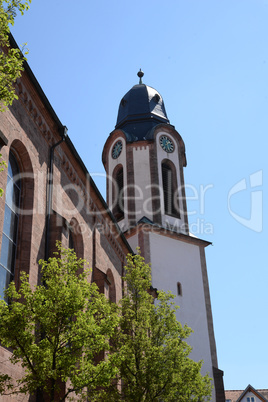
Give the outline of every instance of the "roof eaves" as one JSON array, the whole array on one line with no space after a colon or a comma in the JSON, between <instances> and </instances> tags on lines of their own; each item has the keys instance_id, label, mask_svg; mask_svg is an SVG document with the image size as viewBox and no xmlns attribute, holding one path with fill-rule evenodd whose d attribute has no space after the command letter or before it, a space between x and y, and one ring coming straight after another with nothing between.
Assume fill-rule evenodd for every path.
<instances>
[{"instance_id":1,"label":"roof eaves","mask_svg":"<svg viewBox=\"0 0 268 402\"><path fill-rule=\"evenodd\" d=\"M129 233L134 229L138 228L139 226L148 225L154 228L160 232L164 232L163 231L167 232L172 235L178 236L185 240L185 241L189 241L190 240L196 243L200 243L206 247L213 244L213 243L196 237L194 236L187 235L181 232L175 231L171 229L162 226L156 223L155 223L145 216L144 216L130 229L125 231L124 234L128 234Z\"/></svg>"},{"instance_id":2,"label":"roof eaves","mask_svg":"<svg viewBox=\"0 0 268 402\"><path fill-rule=\"evenodd\" d=\"M37 92L46 107L51 115L53 119L59 127L59 131L61 130L63 126L55 111L54 110L45 94L36 78L27 61L25 60L24 59L23 67L29 77ZM10 43L13 48L19 48L12 34L10 32L9 37Z\"/></svg>"},{"instance_id":3,"label":"roof eaves","mask_svg":"<svg viewBox=\"0 0 268 402\"><path fill-rule=\"evenodd\" d=\"M115 227L123 242L131 254L133 251L126 239L118 224L116 220L102 196L90 174L85 166L85 165L73 144L68 135L65 142L85 174L88 177L93 188L101 202L104 208L115 225ZM61 122L41 87L30 67L26 60L24 63L24 68L36 90L41 99L48 110L51 116L56 123L58 127L60 136L64 132L65 126ZM10 32L9 38L11 46L15 48L19 48L12 34Z\"/></svg>"},{"instance_id":4,"label":"roof eaves","mask_svg":"<svg viewBox=\"0 0 268 402\"><path fill-rule=\"evenodd\" d=\"M254 388L254 387L249 384L244 391L237 400L236 402L238 402L242 401L243 398L248 392L252 392L254 394L264 402L268 401L267 400L264 396L260 394L261 393Z\"/></svg>"}]
</instances>

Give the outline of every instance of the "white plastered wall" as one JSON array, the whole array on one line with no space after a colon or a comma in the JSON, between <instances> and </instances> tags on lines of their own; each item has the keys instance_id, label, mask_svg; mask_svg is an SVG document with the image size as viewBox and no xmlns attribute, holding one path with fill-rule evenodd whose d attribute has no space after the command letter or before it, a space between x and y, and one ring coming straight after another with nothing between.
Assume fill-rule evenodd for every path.
<instances>
[{"instance_id":1,"label":"white plastered wall","mask_svg":"<svg viewBox=\"0 0 268 402\"><path fill-rule=\"evenodd\" d=\"M136 232L136 234L129 238L128 239L128 243L129 243L131 247L135 254L138 246L139 248L140 246L138 239L138 235Z\"/></svg>"},{"instance_id":2,"label":"white plastered wall","mask_svg":"<svg viewBox=\"0 0 268 402\"><path fill-rule=\"evenodd\" d=\"M176 296L174 301L176 305L180 306L177 312L177 320L184 324L186 324L194 330L186 342L193 347L190 357L195 361L203 360L204 362L201 371L203 375L208 372L210 377L213 378L213 372L207 320L206 308L201 265L199 246L174 239L154 233L150 233L149 237L150 245L150 258L152 269L152 285L159 290L170 291ZM177 296L177 283L181 282L182 296ZM212 401L215 401L215 393L214 391Z\"/></svg>"},{"instance_id":3,"label":"white plastered wall","mask_svg":"<svg viewBox=\"0 0 268 402\"><path fill-rule=\"evenodd\" d=\"M151 187L150 164L149 146L143 145L141 146L133 147L134 180L135 186L135 202L136 218L136 222L144 216L152 220L153 218L152 210Z\"/></svg>"},{"instance_id":4,"label":"white plastered wall","mask_svg":"<svg viewBox=\"0 0 268 402\"><path fill-rule=\"evenodd\" d=\"M181 184L180 166L178 146L176 141L171 134L164 131L161 131L157 133L155 140L157 152L158 170L159 184L161 189L163 189L162 174L162 169L161 164L164 159L170 160L174 165L176 169L177 177L177 184L179 199L179 205L180 211L183 211L182 193L181 189L182 183ZM181 213L181 218L176 218L165 214L164 207L164 200L162 194L161 200L161 204L162 226L166 228L169 224L172 230L179 231L183 233L187 234L185 222L184 217L184 213ZM159 139L161 135L165 135L172 138L175 148L172 153L168 153L164 151L160 145Z\"/></svg>"},{"instance_id":5,"label":"white plastered wall","mask_svg":"<svg viewBox=\"0 0 268 402\"><path fill-rule=\"evenodd\" d=\"M114 206L113 203L113 174L114 170L117 166L121 164L123 167L123 173L124 187L126 190L127 186L127 173L126 150L126 142L124 137L117 137L112 143L110 148L109 151L109 162L108 166L109 166L107 179L108 181L109 203L109 207L112 211ZM117 159L113 159L111 154L113 147L117 141L118 141L121 140L123 145L121 153ZM125 230L123 229L128 227L128 223L127 214L125 214L125 218L118 222L118 224L123 231Z\"/></svg>"},{"instance_id":6,"label":"white plastered wall","mask_svg":"<svg viewBox=\"0 0 268 402\"><path fill-rule=\"evenodd\" d=\"M254 397L254 401L257 402L262 401L262 399L258 398L255 394L249 391L250 392L247 392L245 396L241 399L241 402L247 402L247 398L249 397L251 397L249 398ZM251 402L251 399L250 400Z\"/></svg>"}]
</instances>

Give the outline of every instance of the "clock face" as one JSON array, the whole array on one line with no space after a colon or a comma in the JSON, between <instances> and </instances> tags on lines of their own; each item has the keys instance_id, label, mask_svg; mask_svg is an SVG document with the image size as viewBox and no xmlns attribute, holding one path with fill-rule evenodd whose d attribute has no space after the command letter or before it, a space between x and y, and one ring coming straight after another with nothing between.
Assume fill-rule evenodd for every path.
<instances>
[{"instance_id":1,"label":"clock face","mask_svg":"<svg viewBox=\"0 0 268 402\"><path fill-rule=\"evenodd\" d=\"M174 145L171 139L168 137L164 135L163 134L160 138L160 144L163 150L169 153L172 153L174 150Z\"/></svg>"},{"instance_id":2,"label":"clock face","mask_svg":"<svg viewBox=\"0 0 268 402\"><path fill-rule=\"evenodd\" d=\"M113 159L117 159L121 153L123 145L121 140L118 140L115 144L112 149L112 157Z\"/></svg>"}]
</instances>

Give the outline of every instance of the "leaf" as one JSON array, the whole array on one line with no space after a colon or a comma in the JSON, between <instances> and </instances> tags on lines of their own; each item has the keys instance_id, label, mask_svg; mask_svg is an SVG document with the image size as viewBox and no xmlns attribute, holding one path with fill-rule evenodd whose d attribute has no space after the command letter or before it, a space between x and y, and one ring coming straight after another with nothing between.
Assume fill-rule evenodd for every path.
<instances>
[{"instance_id":1,"label":"leaf","mask_svg":"<svg viewBox=\"0 0 268 402\"><path fill-rule=\"evenodd\" d=\"M73 251L64 249L58 244L58 255L48 261L40 261L43 283L32 289L29 283L29 275L22 273L20 279L20 287L17 291L13 282L6 291L6 295L11 302L8 307L3 300L0 304L0 337L2 345L12 348L11 362L15 364L19 362L25 368L25 375L14 383L13 392L28 393L33 393L39 388L45 394L54 395L53 400L57 400L57 394L60 384L68 380L68 388L65 395L83 395L85 387L94 395L98 395L101 387L108 385L116 375L118 370L108 355L103 360L96 363L96 357L105 350L109 350L109 339L117 327L118 321L116 306L111 305L94 283L90 283L89 272L84 269L86 262L77 258Z\"/></svg>"},{"instance_id":2,"label":"leaf","mask_svg":"<svg viewBox=\"0 0 268 402\"><path fill-rule=\"evenodd\" d=\"M10 48L9 39L10 30L9 26L14 24L15 18L18 11L23 15L24 11L28 10L31 0L22 1L20 0L1 0L0 3L0 76L0 111L5 111L8 106L11 105L14 100L18 98L15 89L14 84L19 77L20 77L23 70L23 65L25 58L19 49Z\"/></svg>"},{"instance_id":3,"label":"leaf","mask_svg":"<svg viewBox=\"0 0 268 402\"><path fill-rule=\"evenodd\" d=\"M123 399L129 401L194 401L209 400L211 393L211 384L208 376L201 376L200 371L202 363L197 363L188 358L192 348L185 342L192 331L189 327L181 325L176 318L176 311L178 307L173 304L174 295L159 290L156 301L149 291L151 284L151 270L139 253L134 256L128 255L125 270L125 281L127 285L127 291L121 301L120 324L112 340L113 351L117 355L120 373L118 377L118 382L111 386L106 394L104 401L117 401ZM124 384L121 388L120 382Z\"/></svg>"}]
</instances>

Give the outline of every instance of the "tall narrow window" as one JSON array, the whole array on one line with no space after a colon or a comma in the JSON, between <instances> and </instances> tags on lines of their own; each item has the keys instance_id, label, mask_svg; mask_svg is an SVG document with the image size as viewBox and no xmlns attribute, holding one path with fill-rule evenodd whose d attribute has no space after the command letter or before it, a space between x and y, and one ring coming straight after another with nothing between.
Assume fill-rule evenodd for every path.
<instances>
[{"instance_id":1,"label":"tall narrow window","mask_svg":"<svg viewBox=\"0 0 268 402\"><path fill-rule=\"evenodd\" d=\"M180 282L177 282L177 294L180 296L182 296L182 287Z\"/></svg>"},{"instance_id":2,"label":"tall narrow window","mask_svg":"<svg viewBox=\"0 0 268 402\"><path fill-rule=\"evenodd\" d=\"M68 247L69 249L73 249L75 248L74 246L74 242L73 235L71 230L69 230L69 235L68 244L69 242Z\"/></svg>"},{"instance_id":3,"label":"tall narrow window","mask_svg":"<svg viewBox=\"0 0 268 402\"><path fill-rule=\"evenodd\" d=\"M116 303L116 291L114 277L110 268L109 268L106 275L106 280L108 284L108 295L107 293L108 298L111 302Z\"/></svg>"},{"instance_id":4,"label":"tall narrow window","mask_svg":"<svg viewBox=\"0 0 268 402\"><path fill-rule=\"evenodd\" d=\"M72 225L72 224L67 221L65 221L64 230L65 228L64 232L66 239L66 244L69 249L74 249L72 250L76 251L75 248L74 229Z\"/></svg>"},{"instance_id":5,"label":"tall narrow window","mask_svg":"<svg viewBox=\"0 0 268 402\"><path fill-rule=\"evenodd\" d=\"M175 199L176 189L177 186L176 181L175 172L174 174L173 170L169 164L163 161L162 166L162 179L163 183L164 203L164 207L165 213L166 215L170 215L178 217L180 217L178 204Z\"/></svg>"},{"instance_id":6,"label":"tall narrow window","mask_svg":"<svg viewBox=\"0 0 268 402\"><path fill-rule=\"evenodd\" d=\"M73 249L74 249L75 252L78 258L83 258L84 256L83 240L82 231L80 226L78 222L75 218L72 218L69 225L70 226L68 248Z\"/></svg>"},{"instance_id":7,"label":"tall narrow window","mask_svg":"<svg viewBox=\"0 0 268 402\"><path fill-rule=\"evenodd\" d=\"M19 219L18 212L20 202L21 186L20 174L18 165L14 155L10 151L6 192L3 232L0 262L0 295L3 300L4 296L4 290L14 278L17 243L18 219Z\"/></svg>"},{"instance_id":8,"label":"tall narrow window","mask_svg":"<svg viewBox=\"0 0 268 402\"><path fill-rule=\"evenodd\" d=\"M116 196L115 206L113 210L114 215L117 220L123 219L124 217L124 203L123 192L124 182L123 171L123 167L120 167L117 171L115 175L115 182L114 184L116 188L115 189L115 197L113 197L114 200Z\"/></svg>"}]
</instances>

